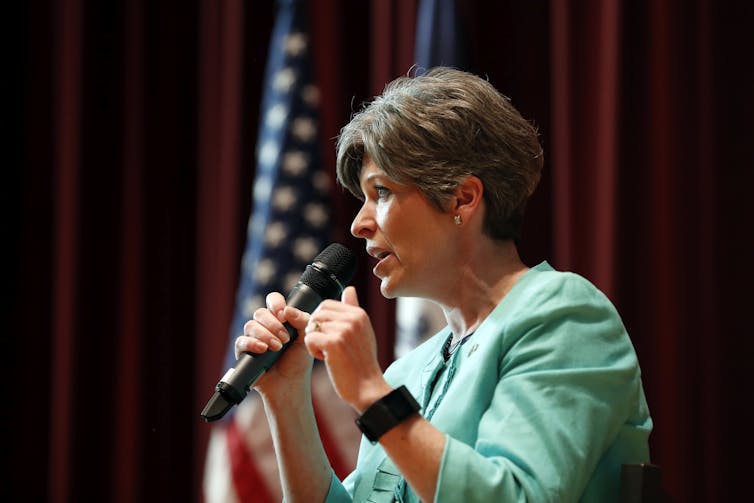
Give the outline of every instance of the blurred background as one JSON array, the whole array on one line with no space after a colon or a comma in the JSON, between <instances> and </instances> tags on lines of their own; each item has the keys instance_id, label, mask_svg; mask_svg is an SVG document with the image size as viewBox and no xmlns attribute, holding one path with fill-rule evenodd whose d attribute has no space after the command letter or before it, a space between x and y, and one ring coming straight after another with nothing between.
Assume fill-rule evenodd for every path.
<instances>
[{"instance_id":1,"label":"blurred background","mask_svg":"<svg viewBox=\"0 0 754 503\"><path fill-rule=\"evenodd\" d=\"M639 355L647 397L655 423L650 449L673 501L738 501L750 492L753 413L749 403L754 382L751 267L754 166L754 4L741 0L535 0L531 1L311 0L278 5L270 0L29 0L4 7L4 147L2 207L6 273L3 280L3 498L9 501L276 501L279 493L254 403L218 424L205 424L198 415L228 364L228 347L263 284L259 273L277 248L303 250L273 272L297 276L295 261L307 263L317 242L340 241L358 252L362 264L354 282L377 327L381 363L392 360L396 339L396 305L381 298L361 245L347 233L358 202L334 184L334 139L353 111L414 65L452 64L487 77L539 129L546 159L544 178L530 204L520 249L529 266L544 260L586 276L609 296L621 313ZM331 456L340 474L350 469L354 425L326 389L316 394ZM317 225L316 241L300 241L293 230L272 236L275 213ZM303 189L265 209L278 177L275 169L305 181ZM295 93L300 102L276 117L269 103ZM308 82L282 79L273 64L286 71L299 65ZM275 36L276 24L293 9L301 10L296 22ZM325 201L324 219L315 219L309 196ZM270 158L265 141L279 142Z\"/></svg>"}]
</instances>

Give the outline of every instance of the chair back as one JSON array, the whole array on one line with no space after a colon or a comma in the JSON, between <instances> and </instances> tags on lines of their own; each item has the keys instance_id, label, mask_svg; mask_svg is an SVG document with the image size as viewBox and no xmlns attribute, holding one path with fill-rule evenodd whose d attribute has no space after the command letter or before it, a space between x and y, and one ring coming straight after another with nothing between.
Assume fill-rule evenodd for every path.
<instances>
[{"instance_id":1,"label":"chair back","mask_svg":"<svg viewBox=\"0 0 754 503\"><path fill-rule=\"evenodd\" d=\"M648 463L638 463L634 464L626 464L622 465L621 476L620 503L666 503L668 499L662 488L661 475L661 471L659 466Z\"/></svg>"}]
</instances>

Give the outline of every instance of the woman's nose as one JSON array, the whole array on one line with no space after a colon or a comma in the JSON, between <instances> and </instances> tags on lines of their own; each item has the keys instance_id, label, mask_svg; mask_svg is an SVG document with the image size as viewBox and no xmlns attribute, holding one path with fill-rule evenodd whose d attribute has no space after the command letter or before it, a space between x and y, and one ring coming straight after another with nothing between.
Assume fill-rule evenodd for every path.
<instances>
[{"instance_id":1,"label":"woman's nose","mask_svg":"<svg viewBox=\"0 0 754 503\"><path fill-rule=\"evenodd\" d=\"M351 233L354 237L361 238L367 238L374 232L375 222L374 217L366 202L362 206L351 224Z\"/></svg>"}]
</instances>

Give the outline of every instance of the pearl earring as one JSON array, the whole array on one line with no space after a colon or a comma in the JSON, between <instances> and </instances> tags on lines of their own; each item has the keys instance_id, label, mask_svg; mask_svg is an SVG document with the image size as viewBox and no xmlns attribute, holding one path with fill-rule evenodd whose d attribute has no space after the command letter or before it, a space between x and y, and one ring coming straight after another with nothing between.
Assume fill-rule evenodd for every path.
<instances>
[{"instance_id":1,"label":"pearl earring","mask_svg":"<svg viewBox=\"0 0 754 503\"><path fill-rule=\"evenodd\" d=\"M454 220L455 224L460 226L462 223L462 219L460 215L458 214L457 213L454 217Z\"/></svg>"}]
</instances>

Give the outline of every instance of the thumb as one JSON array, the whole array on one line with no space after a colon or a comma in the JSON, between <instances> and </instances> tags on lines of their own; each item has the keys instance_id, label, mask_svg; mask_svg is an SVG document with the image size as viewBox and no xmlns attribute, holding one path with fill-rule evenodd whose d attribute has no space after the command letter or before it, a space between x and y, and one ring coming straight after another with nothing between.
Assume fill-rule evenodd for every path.
<instances>
[{"instance_id":1,"label":"thumb","mask_svg":"<svg viewBox=\"0 0 754 503\"><path fill-rule=\"evenodd\" d=\"M344 303L351 306L359 307L359 303L357 293L355 287L351 286L347 286L342 293L341 300Z\"/></svg>"}]
</instances>

